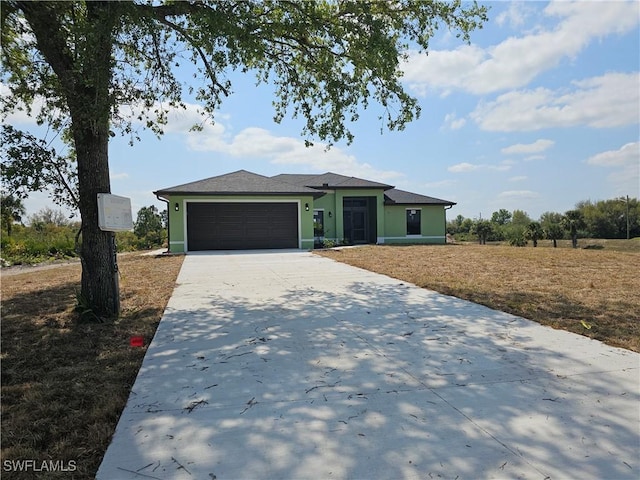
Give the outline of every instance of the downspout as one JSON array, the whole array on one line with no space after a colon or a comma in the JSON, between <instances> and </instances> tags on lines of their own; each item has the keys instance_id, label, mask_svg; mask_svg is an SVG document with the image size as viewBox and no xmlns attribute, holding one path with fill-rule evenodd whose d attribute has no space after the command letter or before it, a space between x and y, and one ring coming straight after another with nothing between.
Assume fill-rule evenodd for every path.
<instances>
[{"instance_id":1,"label":"downspout","mask_svg":"<svg viewBox=\"0 0 640 480\"><path fill-rule=\"evenodd\" d=\"M445 205L444 209L445 211L444 223L445 241L445 245L447 242L447 222L446 211L452 208L456 204L453 204L449 205Z\"/></svg>"},{"instance_id":2,"label":"downspout","mask_svg":"<svg viewBox=\"0 0 640 480\"><path fill-rule=\"evenodd\" d=\"M170 211L169 206L170 208L170 203L168 199L161 198L158 194L156 197L159 201L165 202L167 205L167 254L171 254L170 245L170 218L169 220Z\"/></svg>"}]
</instances>

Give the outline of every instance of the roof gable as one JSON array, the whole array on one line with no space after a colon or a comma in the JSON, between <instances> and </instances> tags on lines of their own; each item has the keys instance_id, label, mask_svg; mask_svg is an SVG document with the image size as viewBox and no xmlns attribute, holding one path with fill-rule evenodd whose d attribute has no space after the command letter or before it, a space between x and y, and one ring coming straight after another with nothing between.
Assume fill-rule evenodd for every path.
<instances>
[{"instance_id":1,"label":"roof gable","mask_svg":"<svg viewBox=\"0 0 640 480\"><path fill-rule=\"evenodd\" d=\"M267 194L272 195L276 194L291 195L305 194L317 196L318 191L304 186L298 186L275 179L243 170L238 171L197 181L158 190L153 193L157 195L178 194L192 195L197 194L228 194L232 195L241 194Z\"/></svg>"},{"instance_id":2,"label":"roof gable","mask_svg":"<svg viewBox=\"0 0 640 480\"><path fill-rule=\"evenodd\" d=\"M402 204L409 205L425 204L434 205L448 205L453 206L457 203L445 200L418 194L393 188L384 192L384 201L385 205L404 205Z\"/></svg>"}]
</instances>

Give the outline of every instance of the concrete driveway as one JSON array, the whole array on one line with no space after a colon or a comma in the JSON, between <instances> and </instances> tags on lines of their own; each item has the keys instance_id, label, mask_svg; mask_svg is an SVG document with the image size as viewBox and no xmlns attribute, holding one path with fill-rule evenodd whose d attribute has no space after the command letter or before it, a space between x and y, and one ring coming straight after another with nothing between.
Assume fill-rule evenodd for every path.
<instances>
[{"instance_id":1,"label":"concrete driveway","mask_svg":"<svg viewBox=\"0 0 640 480\"><path fill-rule=\"evenodd\" d=\"M334 478L338 479L523 478L637 479L640 474L640 355L576 335L547 328L523 319L300 251L189 254L185 260L173 295L149 349L98 475L98 479L245 479Z\"/></svg>"}]
</instances>

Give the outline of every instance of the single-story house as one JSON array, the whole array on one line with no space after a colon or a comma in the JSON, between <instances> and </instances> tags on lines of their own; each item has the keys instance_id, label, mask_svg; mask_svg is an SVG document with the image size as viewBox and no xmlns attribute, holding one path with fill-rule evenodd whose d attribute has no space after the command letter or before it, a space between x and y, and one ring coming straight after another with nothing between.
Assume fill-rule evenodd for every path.
<instances>
[{"instance_id":1,"label":"single-story house","mask_svg":"<svg viewBox=\"0 0 640 480\"><path fill-rule=\"evenodd\" d=\"M309 249L320 246L327 240L342 244L446 243L446 210L456 203L396 189L387 184L331 173L311 175L285 174L269 177L242 170L235 172L159 190L153 193L160 199L168 203L169 249L173 253L203 250L292 248Z\"/></svg>"}]
</instances>

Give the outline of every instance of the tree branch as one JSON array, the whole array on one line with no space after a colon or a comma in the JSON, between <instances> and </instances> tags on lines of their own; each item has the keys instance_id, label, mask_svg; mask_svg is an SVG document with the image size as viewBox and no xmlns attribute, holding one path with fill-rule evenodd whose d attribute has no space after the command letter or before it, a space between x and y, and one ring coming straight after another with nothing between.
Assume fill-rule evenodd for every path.
<instances>
[{"instance_id":1,"label":"tree branch","mask_svg":"<svg viewBox=\"0 0 640 480\"><path fill-rule=\"evenodd\" d=\"M62 173L58 165L54 162L54 167L59 178L60 183L67 192L74 205L79 209L79 201L75 194L73 190L68 183L65 177Z\"/></svg>"},{"instance_id":2,"label":"tree branch","mask_svg":"<svg viewBox=\"0 0 640 480\"><path fill-rule=\"evenodd\" d=\"M70 96L76 87L73 74L73 59L68 52L65 40L61 35L65 31L57 15L58 9L50 8L47 3L25 1L16 2L16 6L23 12L27 21L32 27L32 31L36 39L38 49L42 52L47 61L60 80L61 84Z\"/></svg>"},{"instance_id":3,"label":"tree branch","mask_svg":"<svg viewBox=\"0 0 640 480\"><path fill-rule=\"evenodd\" d=\"M190 35L186 31L186 30L163 17L157 17L159 22L167 26L182 36L198 53L204 65L208 75L214 85L223 92L223 93L227 98L229 94L227 89L217 81L216 75L206 55L202 49ZM216 92L216 98L219 98L218 94Z\"/></svg>"}]
</instances>

